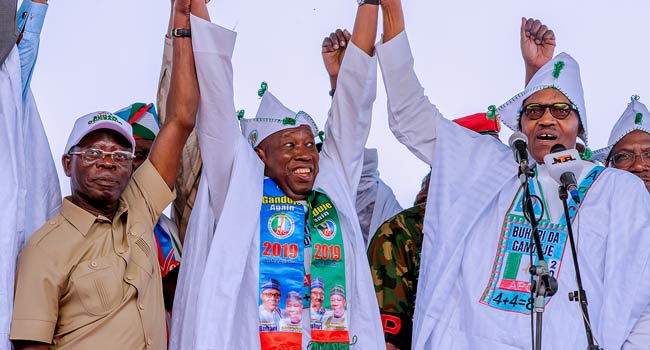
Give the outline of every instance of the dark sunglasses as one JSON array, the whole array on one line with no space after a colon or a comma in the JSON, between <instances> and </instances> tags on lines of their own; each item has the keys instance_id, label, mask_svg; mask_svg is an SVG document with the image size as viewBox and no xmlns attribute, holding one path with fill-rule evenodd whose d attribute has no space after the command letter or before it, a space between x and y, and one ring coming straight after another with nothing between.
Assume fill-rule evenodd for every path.
<instances>
[{"instance_id":1,"label":"dark sunglasses","mask_svg":"<svg viewBox=\"0 0 650 350\"><path fill-rule=\"evenodd\" d=\"M536 103L531 103L522 107L521 115L526 117L531 120L536 120L541 118L544 114L548 108L553 117L560 120L564 119L568 117L572 111L577 111L576 106L571 104L565 103L542 104Z\"/></svg>"}]
</instances>

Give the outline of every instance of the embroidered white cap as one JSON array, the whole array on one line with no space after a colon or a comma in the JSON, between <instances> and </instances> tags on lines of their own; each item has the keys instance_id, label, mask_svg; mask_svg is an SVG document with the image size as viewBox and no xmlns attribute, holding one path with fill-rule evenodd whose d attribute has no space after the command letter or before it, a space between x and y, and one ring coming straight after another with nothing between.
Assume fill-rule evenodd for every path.
<instances>
[{"instance_id":1,"label":"embroidered white cap","mask_svg":"<svg viewBox=\"0 0 650 350\"><path fill-rule=\"evenodd\" d=\"M566 53L560 53L554 58L539 69L522 92L516 95L497 109L497 113L500 117L502 122L515 131L519 131L519 119L521 112L522 104L526 98L538 91L548 88L553 88L558 90L563 93L576 108L584 131L579 135L586 144L588 144L587 131L587 117L581 80L579 65L571 56Z\"/></svg>"},{"instance_id":2,"label":"embroidered white cap","mask_svg":"<svg viewBox=\"0 0 650 350\"><path fill-rule=\"evenodd\" d=\"M258 94L263 96L255 118L251 119L241 119L240 124L243 136L247 138L252 147L256 147L266 138L272 134L285 129L294 128L303 125L309 126L314 136L320 136L318 128L313 119L306 113L301 111L296 113L286 107L272 94L266 90L267 84L262 82L262 87Z\"/></svg>"},{"instance_id":3,"label":"embroidered white cap","mask_svg":"<svg viewBox=\"0 0 650 350\"><path fill-rule=\"evenodd\" d=\"M650 134L650 112L646 106L640 102L638 94L631 97L631 101L621 116L615 124L610 134L608 142L608 146L594 151L594 159L604 162L607 158L613 147L627 135L636 130L640 130Z\"/></svg>"},{"instance_id":4,"label":"embroidered white cap","mask_svg":"<svg viewBox=\"0 0 650 350\"><path fill-rule=\"evenodd\" d=\"M109 112L101 111L97 111L83 116L77 119L69 136L65 149L64 154L68 153L72 147L76 146L85 136L94 131L103 129L115 131L126 138L129 142L131 146L131 152L134 152L135 148L135 141L132 132L132 127L128 122Z\"/></svg>"}]
</instances>

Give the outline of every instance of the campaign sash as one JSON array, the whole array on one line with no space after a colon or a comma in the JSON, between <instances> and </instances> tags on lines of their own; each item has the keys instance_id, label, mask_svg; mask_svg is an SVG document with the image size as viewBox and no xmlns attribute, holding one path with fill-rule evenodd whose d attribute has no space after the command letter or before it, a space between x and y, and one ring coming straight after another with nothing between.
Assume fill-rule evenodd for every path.
<instances>
[{"instance_id":1,"label":"campaign sash","mask_svg":"<svg viewBox=\"0 0 650 350\"><path fill-rule=\"evenodd\" d=\"M524 192L522 186L517 193L504 219L495 257L488 284L479 301L481 303L504 311L530 314L533 308L534 300L531 294L532 277L529 272L529 267L536 264L538 260L532 235L532 227L523 214L523 204ZM544 255L551 275L558 279L565 249L568 238L567 222L573 222L580 206L569 196L568 204L569 208L569 220L563 215L558 223L552 223L547 214L539 220L538 227ZM581 204L589 189L605 168L601 166L595 166L580 184L578 190ZM529 186L531 195L535 194L542 199L542 203L535 201L533 205L535 213L538 217L542 214L541 204L545 202L539 182L529 179ZM552 297L547 297L544 302L548 303Z\"/></svg>"},{"instance_id":2,"label":"campaign sash","mask_svg":"<svg viewBox=\"0 0 650 350\"><path fill-rule=\"evenodd\" d=\"M306 206L287 197L272 179L266 177L264 184L260 221L259 333L262 350L300 350L302 346L302 337L303 327L302 310L309 307L309 291L311 276L322 281L324 294L323 307L325 311L324 318L332 319L332 327L316 326L310 324L312 340L310 349L349 349L349 339L346 320L347 307L345 303L345 268L342 233L337 211L329 198L323 193L315 191L310 195ZM311 256L311 261L305 265L305 249L310 249L307 259Z\"/></svg>"},{"instance_id":3,"label":"campaign sash","mask_svg":"<svg viewBox=\"0 0 650 350\"><path fill-rule=\"evenodd\" d=\"M312 317L310 326L311 330L311 350L330 350L349 349L349 338L347 320L346 285L345 270L344 247L341 227L338 214L333 204L326 194L314 190L308 201L309 205L308 224L310 231L312 249L311 279L323 278L325 297L323 301L323 309L328 310L323 317L324 322L319 322L317 318Z\"/></svg>"}]
</instances>

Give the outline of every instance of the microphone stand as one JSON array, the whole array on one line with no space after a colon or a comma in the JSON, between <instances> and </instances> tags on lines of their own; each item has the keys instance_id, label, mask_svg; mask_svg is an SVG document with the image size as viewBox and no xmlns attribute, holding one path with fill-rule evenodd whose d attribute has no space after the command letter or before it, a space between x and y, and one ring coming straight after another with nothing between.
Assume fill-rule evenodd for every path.
<instances>
[{"instance_id":1,"label":"microphone stand","mask_svg":"<svg viewBox=\"0 0 650 350\"><path fill-rule=\"evenodd\" d=\"M578 290L569 293L569 300L572 301L579 302L582 311L583 319L588 345L587 350L603 350L599 346L594 344L594 340L591 328L591 325L588 312L588 305L586 293L583 287L581 277L574 237L573 235L572 224L570 220L567 199L568 201L568 193L565 186L559 186L559 198L562 200L564 209L564 214L567 224L568 233L572 254L576 277L577 286Z\"/></svg>"},{"instance_id":2,"label":"microphone stand","mask_svg":"<svg viewBox=\"0 0 650 350\"><path fill-rule=\"evenodd\" d=\"M524 211L532 227L532 234L538 259L537 265L530 267L529 271L533 276L537 276L537 280L531 286L531 293L535 293L534 312L536 314L535 345L535 350L541 350L542 338L542 318L545 307L545 298L553 295L557 292L558 286L557 281L549 272L548 266L545 260L538 228L538 222L534 212L529 186L529 179L533 177L534 173L528 166L527 161L522 161L519 171L519 178L524 188Z\"/></svg>"}]
</instances>

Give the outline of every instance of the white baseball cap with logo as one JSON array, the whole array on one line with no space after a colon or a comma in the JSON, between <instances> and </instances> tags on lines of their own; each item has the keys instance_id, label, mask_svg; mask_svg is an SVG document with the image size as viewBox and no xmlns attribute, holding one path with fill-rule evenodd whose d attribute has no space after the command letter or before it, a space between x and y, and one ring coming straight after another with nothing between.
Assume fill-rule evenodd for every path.
<instances>
[{"instance_id":1,"label":"white baseball cap with logo","mask_svg":"<svg viewBox=\"0 0 650 350\"><path fill-rule=\"evenodd\" d=\"M69 153L72 147L76 146L85 136L94 131L99 130L113 130L126 138L129 142L131 146L131 152L134 152L135 148L135 141L132 132L132 128L130 124L112 113L103 111L98 111L82 116L76 120L65 148L64 154Z\"/></svg>"}]
</instances>

